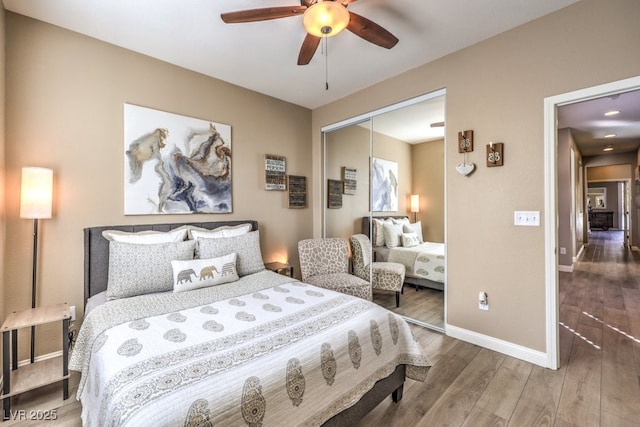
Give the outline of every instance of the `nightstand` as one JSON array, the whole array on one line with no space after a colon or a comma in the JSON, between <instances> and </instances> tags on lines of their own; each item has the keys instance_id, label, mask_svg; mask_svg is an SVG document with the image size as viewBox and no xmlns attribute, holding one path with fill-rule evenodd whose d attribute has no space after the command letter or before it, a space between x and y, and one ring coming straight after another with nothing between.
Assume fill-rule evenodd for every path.
<instances>
[{"instance_id":1,"label":"nightstand","mask_svg":"<svg viewBox=\"0 0 640 427\"><path fill-rule=\"evenodd\" d=\"M8 420L10 416L10 397L49 384L61 381L63 382L63 399L67 399L69 394L68 389L68 382L69 378L68 363L69 344L68 337L70 318L70 311L67 303L57 304L58 305L40 307L14 312L8 316L1 328L3 352L3 385L0 397L3 401L3 420ZM62 323L62 355L57 357L35 362L18 368L18 348L17 335L18 329L50 323L59 321ZM11 344L9 339L11 334Z\"/></svg>"},{"instance_id":2,"label":"nightstand","mask_svg":"<svg viewBox=\"0 0 640 427\"><path fill-rule=\"evenodd\" d=\"M293 268L290 264L286 263L276 262L270 262L264 264L267 269L275 272L281 274L287 275L293 278Z\"/></svg>"}]
</instances>

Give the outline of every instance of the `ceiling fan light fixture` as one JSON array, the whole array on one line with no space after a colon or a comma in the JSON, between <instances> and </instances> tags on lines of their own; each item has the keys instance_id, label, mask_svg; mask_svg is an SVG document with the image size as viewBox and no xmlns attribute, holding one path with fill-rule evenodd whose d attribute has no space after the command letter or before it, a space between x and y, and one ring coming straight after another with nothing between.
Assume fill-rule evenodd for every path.
<instances>
[{"instance_id":1,"label":"ceiling fan light fixture","mask_svg":"<svg viewBox=\"0 0 640 427\"><path fill-rule=\"evenodd\" d=\"M604 151L606 152L613 151L613 147L612 145L608 145L604 147L603 150Z\"/></svg>"},{"instance_id":2,"label":"ceiling fan light fixture","mask_svg":"<svg viewBox=\"0 0 640 427\"><path fill-rule=\"evenodd\" d=\"M604 138L613 138L617 136L615 133L612 133L604 135Z\"/></svg>"},{"instance_id":3,"label":"ceiling fan light fixture","mask_svg":"<svg viewBox=\"0 0 640 427\"><path fill-rule=\"evenodd\" d=\"M604 113L604 116L608 116L607 117L616 115L620 113L620 111L618 110L612 110Z\"/></svg>"},{"instance_id":4,"label":"ceiling fan light fixture","mask_svg":"<svg viewBox=\"0 0 640 427\"><path fill-rule=\"evenodd\" d=\"M307 32L312 35L318 37L329 37L337 35L346 28L349 23L350 15L346 8L343 4L329 0L317 2L305 10L303 17L303 25Z\"/></svg>"}]
</instances>

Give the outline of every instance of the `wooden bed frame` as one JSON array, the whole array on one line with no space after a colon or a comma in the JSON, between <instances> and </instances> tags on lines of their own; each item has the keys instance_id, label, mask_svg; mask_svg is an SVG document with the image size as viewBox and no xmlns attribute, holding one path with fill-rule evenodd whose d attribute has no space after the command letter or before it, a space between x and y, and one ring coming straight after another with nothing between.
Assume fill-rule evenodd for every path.
<instances>
[{"instance_id":1,"label":"wooden bed frame","mask_svg":"<svg viewBox=\"0 0 640 427\"><path fill-rule=\"evenodd\" d=\"M418 286L444 291L444 283L433 281L425 278L413 277L405 275L405 283L413 285L418 289ZM371 219L375 218L377 219L390 218L399 219L408 218L406 215L402 216L394 216L388 215L386 216L372 217L366 216L362 217L362 221L361 232L367 236L371 239L372 227L372 223ZM375 247L373 250L375 255Z\"/></svg>"},{"instance_id":2,"label":"wooden bed frame","mask_svg":"<svg viewBox=\"0 0 640 427\"><path fill-rule=\"evenodd\" d=\"M117 230L129 232L135 232L148 230L163 231L168 231L184 225L190 225L202 228L213 229L223 226L229 226L252 223L252 230L258 230L258 223L254 220L244 220L242 221L224 221L208 222L125 225L89 227L84 229L84 295L85 305L89 298L107 289L109 257L109 242L102 235L103 230ZM324 425L331 426L355 425L370 411L391 394L393 402L399 402L402 397L406 369L405 365L399 365L394 372L386 378L378 381L373 388L362 397L355 405L329 419Z\"/></svg>"}]
</instances>

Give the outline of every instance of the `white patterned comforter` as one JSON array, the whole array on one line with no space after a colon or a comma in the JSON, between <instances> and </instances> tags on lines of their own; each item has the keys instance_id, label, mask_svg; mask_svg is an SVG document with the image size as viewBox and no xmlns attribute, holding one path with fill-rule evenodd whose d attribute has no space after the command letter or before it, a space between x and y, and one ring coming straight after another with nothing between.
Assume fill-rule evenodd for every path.
<instances>
[{"instance_id":1,"label":"white patterned comforter","mask_svg":"<svg viewBox=\"0 0 640 427\"><path fill-rule=\"evenodd\" d=\"M405 265L407 276L412 277L425 278L437 282L445 283L445 256L443 243L425 242L413 247L397 247L391 248L388 258L388 262L395 262Z\"/></svg>"},{"instance_id":2,"label":"white patterned comforter","mask_svg":"<svg viewBox=\"0 0 640 427\"><path fill-rule=\"evenodd\" d=\"M407 364L407 377L423 381L431 364L402 318L368 301L305 284L275 273L266 271L246 276L237 282L181 293L143 296L111 301L94 309L84 321L70 361L70 369L82 371L77 397L82 403L82 420L84 426L123 425L135 426L220 425L276 426L289 425L318 425L352 405L380 379L386 377L400 364Z\"/></svg>"}]
</instances>

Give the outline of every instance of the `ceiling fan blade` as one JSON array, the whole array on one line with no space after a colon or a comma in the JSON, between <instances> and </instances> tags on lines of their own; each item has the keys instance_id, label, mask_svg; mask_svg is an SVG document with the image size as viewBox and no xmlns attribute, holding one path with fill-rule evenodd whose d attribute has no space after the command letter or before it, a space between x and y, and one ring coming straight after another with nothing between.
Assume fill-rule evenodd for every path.
<instances>
[{"instance_id":1,"label":"ceiling fan blade","mask_svg":"<svg viewBox=\"0 0 640 427\"><path fill-rule=\"evenodd\" d=\"M389 49L395 46L399 40L391 33L379 25L370 20L350 11L350 21L347 27L348 30L360 37L376 45Z\"/></svg>"},{"instance_id":2,"label":"ceiling fan blade","mask_svg":"<svg viewBox=\"0 0 640 427\"><path fill-rule=\"evenodd\" d=\"M287 6L285 7L277 7L254 9L223 13L221 15L222 20L226 23L237 23L252 22L275 19L302 15L307 8L306 6Z\"/></svg>"},{"instance_id":3,"label":"ceiling fan blade","mask_svg":"<svg viewBox=\"0 0 640 427\"><path fill-rule=\"evenodd\" d=\"M297 65L307 65L311 60L314 55L321 40L321 38L312 35L307 33L300 50Z\"/></svg>"}]
</instances>

